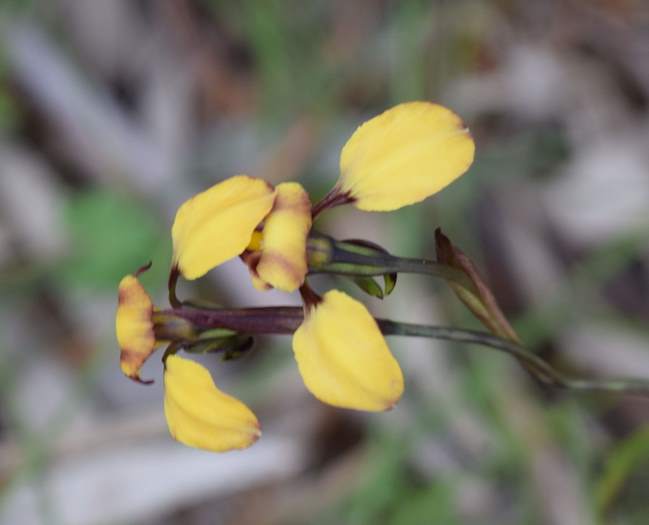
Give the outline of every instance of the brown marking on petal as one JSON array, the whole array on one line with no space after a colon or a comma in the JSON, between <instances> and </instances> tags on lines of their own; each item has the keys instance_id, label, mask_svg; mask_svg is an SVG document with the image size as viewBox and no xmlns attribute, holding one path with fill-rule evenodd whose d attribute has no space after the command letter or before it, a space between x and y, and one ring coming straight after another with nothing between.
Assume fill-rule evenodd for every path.
<instances>
[{"instance_id":1,"label":"brown marking on petal","mask_svg":"<svg viewBox=\"0 0 649 525\"><path fill-rule=\"evenodd\" d=\"M132 380L141 384L150 384L154 383L154 380L143 380L139 374L139 370L150 354L144 356L139 352L126 348L120 348L120 364L125 363L135 366L136 372L132 374L125 374Z\"/></svg>"},{"instance_id":2,"label":"brown marking on petal","mask_svg":"<svg viewBox=\"0 0 649 525\"><path fill-rule=\"evenodd\" d=\"M298 289L302 299L304 308L303 309L305 320L311 313L311 311L315 309L319 304L323 302L323 298L319 295L311 288L307 282L306 282Z\"/></svg>"},{"instance_id":3,"label":"brown marking on petal","mask_svg":"<svg viewBox=\"0 0 649 525\"><path fill-rule=\"evenodd\" d=\"M247 265L250 272L252 274L256 277L259 277L257 270L257 267L260 261L262 256L262 252L258 251L249 251L247 250L240 255L240 259Z\"/></svg>"},{"instance_id":4,"label":"brown marking on petal","mask_svg":"<svg viewBox=\"0 0 649 525\"><path fill-rule=\"evenodd\" d=\"M257 269L258 265L261 260L262 256L262 252L258 251L246 251L240 255L240 259L248 266L249 272L252 278L264 283L264 290L269 290L273 288L270 284L266 283L259 275Z\"/></svg>"},{"instance_id":5,"label":"brown marking on petal","mask_svg":"<svg viewBox=\"0 0 649 525\"><path fill-rule=\"evenodd\" d=\"M327 195L313 206L311 210L312 219L314 220L322 211L342 205L353 203L358 199L352 195L350 191L343 192L342 188L337 184Z\"/></svg>"},{"instance_id":6,"label":"brown marking on petal","mask_svg":"<svg viewBox=\"0 0 649 525\"><path fill-rule=\"evenodd\" d=\"M128 303L130 298L137 293L136 286L121 286L118 290L118 305L122 305Z\"/></svg>"},{"instance_id":7,"label":"brown marking on petal","mask_svg":"<svg viewBox=\"0 0 649 525\"><path fill-rule=\"evenodd\" d=\"M261 259L262 253L259 251L252 251L246 250L240 255L240 259L246 264L251 272L256 274L256 269Z\"/></svg>"},{"instance_id":8,"label":"brown marking on petal","mask_svg":"<svg viewBox=\"0 0 649 525\"><path fill-rule=\"evenodd\" d=\"M142 360L142 353L128 348L121 348L120 357L120 363L125 363L131 365L137 365L141 364Z\"/></svg>"},{"instance_id":9,"label":"brown marking on petal","mask_svg":"<svg viewBox=\"0 0 649 525\"><path fill-rule=\"evenodd\" d=\"M293 280L302 283L304 279L304 276L300 269L295 267L283 254L275 252L265 252L263 255L264 262L267 264L275 264L281 266L283 270L291 276Z\"/></svg>"},{"instance_id":10,"label":"brown marking on petal","mask_svg":"<svg viewBox=\"0 0 649 525\"><path fill-rule=\"evenodd\" d=\"M307 193L305 191L301 196L299 202L295 202L290 196L284 195L280 192L277 193L271 212L283 211L295 213L301 216L310 214L311 208L311 203Z\"/></svg>"}]
</instances>

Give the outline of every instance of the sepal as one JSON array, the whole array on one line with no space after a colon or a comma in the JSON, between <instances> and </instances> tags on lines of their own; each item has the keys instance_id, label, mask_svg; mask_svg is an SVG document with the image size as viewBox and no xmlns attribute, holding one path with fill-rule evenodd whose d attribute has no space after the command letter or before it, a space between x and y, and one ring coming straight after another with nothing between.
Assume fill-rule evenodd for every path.
<instances>
[{"instance_id":1,"label":"sepal","mask_svg":"<svg viewBox=\"0 0 649 525\"><path fill-rule=\"evenodd\" d=\"M444 235L440 228L436 228L435 235L437 258L438 262L459 270L465 274L472 286L468 287L460 285L456 281L448 280L449 285L460 299L480 322L484 325L494 334L504 339L520 343L520 339L506 318L499 306L493 293L478 272L471 260Z\"/></svg>"}]
</instances>

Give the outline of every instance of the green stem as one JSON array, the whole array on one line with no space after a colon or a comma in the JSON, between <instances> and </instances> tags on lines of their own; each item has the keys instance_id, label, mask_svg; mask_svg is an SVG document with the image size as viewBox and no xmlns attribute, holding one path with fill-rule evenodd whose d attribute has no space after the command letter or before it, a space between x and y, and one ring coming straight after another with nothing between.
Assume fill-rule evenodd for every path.
<instances>
[{"instance_id":1,"label":"green stem","mask_svg":"<svg viewBox=\"0 0 649 525\"><path fill-rule=\"evenodd\" d=\"M392 335L422 337L474 344L509 354L521 362L529 366L528 370L540 381L551 386L568 390L579 391L632 394L642 396L649 396L649 382L641 380L586 380L569 378L556 370L543 359L514 343L487 333L470 330L406 323L384 320L377 320L382 332L386 335Z\"/></svg>"},{"instance_id":2,"label":"green stem","mask_svg":"<svg viewBox=\"0 0 649 525\"><path fill-rule=\"evenodd\" d=\"M476 294L479 294L474 284L465 273L458 269L429 259L399 257L373 249L357 245L350 242L339 241L321 234L314 234L309 240L309 267L310 273L331 273L340 275L361 276L376 276L397 273L421 274L440 278L457 284Z\"/></svg>"}]
</instances>

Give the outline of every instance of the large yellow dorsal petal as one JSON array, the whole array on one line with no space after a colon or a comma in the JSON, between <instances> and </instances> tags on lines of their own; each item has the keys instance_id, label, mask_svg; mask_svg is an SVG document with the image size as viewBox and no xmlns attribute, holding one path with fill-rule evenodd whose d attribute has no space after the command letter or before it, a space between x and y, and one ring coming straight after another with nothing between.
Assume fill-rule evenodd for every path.
<instances>
[{"instance_id":1,"label":"large yellow dorsal petal","mask_svg":"<svg viewBox=\"0 0 649 525\"><path fill-rule=\"evenodd\" d=\"M313 308L293 336L293 348L300 372L307 388L321 401L339 407L370 411L381 411L391 408L402 396L404 385L401 369L391 353L377 324L364 305L340 291L332 290L325 294L322 302Z\"/></svg>"},{"instance_id":2,"label":"large yellow dorsal petal","mask_svg":"<svg viewBox=\"0 0 649 525\"><path fill-rule=\"evenodd\" d=\"M139 371L145 361L153 352L155 348L155 340L152 316L153 312L153 303L138 279L133 275L127 275L120 282L118 288L118 304L115 323L117 341L120 348L120 366L123 373L134 380L141 381Z\"/></svg>"},{"instance_id":3,"label":"large yellow dorsal petal","mask_svg":"<svg viewBox=\"0 0 649 525\"><path fill-rule=\"evenodd\" d=\"M408 102L396 106L362 124L353 134L342 150L340 161L341 175L338 184L342 191L351 195L357 208L367 211L391 211L420 201L438 192L465 172L473 162L475 146L472 137L462 121L457 115L445 107L427 102Z\"/></svg>"},{"instance_id":4,"label":"large yellow dorsal petal","mask_svg":"<svg viewBox=\"0 0 649 525\"><path fill-rule=\"evenodd\" d=\"M276 196L274 205L264 224L260 259L255 271L261 279L277 289L289 292L295 291L303 282L307 272L306 245L307 238L311 225L311 203L307 193L300 184L292 182L278 184Z\"/></svg>"},{"instance_id":5,"label":"large yellow dorsal petal","mask_svg":"<svg viewBox=\"0 0 649 525\"><path fill-rule=\"evenodd\" d=\"M172 235L174 250L174 263L178 265L181 273L186 279L194 279L198 278L225 261L242 253L249 243L253 232L272 208L275 194L274 189L264 180L242 175L237 175L213 186L183 203L177 212L172 229Z\"/></svg>"},{"instance_id":6,"label":"large yellow dorsal petal","mask_svg":"<svg viewBox=\"0 0 649 525\"><path fill-rule=\"evenodd\" d=\"M220 391L215 385L208 370L196 362L172 354L165 361L164 383L165 387L164 411L171 437L188 446L218 452L245 448L251 445L260 437L261 433L258 421L253 412L242 402Z\"/></svg>"}]
</instances>

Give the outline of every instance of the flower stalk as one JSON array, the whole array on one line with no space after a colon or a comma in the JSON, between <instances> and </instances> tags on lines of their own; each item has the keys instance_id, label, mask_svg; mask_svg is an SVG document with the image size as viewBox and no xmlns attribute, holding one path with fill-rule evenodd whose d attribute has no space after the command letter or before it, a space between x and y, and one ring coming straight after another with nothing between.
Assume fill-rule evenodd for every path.
<instances>
[{"instance_id":1,"label":"flower stalk","mask_svg":"<svg viewBox=\"0 0 649 525\"><path fill-rule=\"evenodd\" d=\"M478 347L507 354L525 365L526 370L540 383L552 387L570 391L580 391L636 395L645 397L649 396L649 381L641 380L593 380L570 377L552 367L548 362L519 344L487 332L444 326L409 323L376 318L381 333L386 336L417 337L474 345ZM304 310L300 307L264 307L233 309L209 309L183 306L177 309L163 310L161 314L184 319L193 324L195 328L209 337L184 342L189 352L200 342L220 340L225 336L241 333L252 335L292 335L304 321ZM175 341L174 352L183 347L183 342Z\"/></svg>"},{"instance_id":2,"label":"flower stalk","mask_svg":"<svg viewBox=\"0 0 649 525\"><path fill-rule=\"evenodd\" d=\"M313 274L324 273L351 276L379 276L393 274L404 273L425 275L438 278L455 283L464 288L477 292L474 285L466 275L461 271L448 265L424 258L411 258L394 256L387 252L361 245L355 242L341 241L320 233L312 232L307 243L307 258L309 265L309 272Z\"/></svg>"},{"instance_id":3,"label":"flower stalk","mask_svg":"<svg viewBox=\"0 0 649 525\"><path fill-rule=\"evenodd\" d=\"M313 205L311 212L312 219L315 220L320 213L327 209L330 209L342 205L351 203L355 200L347 193L341 192L340 186L335 186L319 201Z\"/></svg>"}]
</instances>

